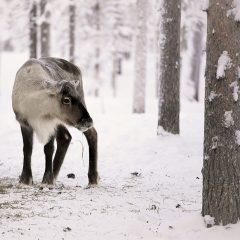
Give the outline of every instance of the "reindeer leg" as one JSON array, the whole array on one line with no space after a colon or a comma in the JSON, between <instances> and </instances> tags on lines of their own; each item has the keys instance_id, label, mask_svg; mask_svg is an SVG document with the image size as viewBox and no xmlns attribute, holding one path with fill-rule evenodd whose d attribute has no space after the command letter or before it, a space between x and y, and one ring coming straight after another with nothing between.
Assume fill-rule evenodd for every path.
<instances>
[{"instance_id":1,"label":"reindeer leg","mask_svg":"<svg viewBox=\"0 0 240 240\"><path fill-rule=\"evenodd\" d=\"M31 127L27 127L21 126L21 129L23 141L23 152L24 156L23 165L23 169L20 178L20 183L23 183L29 185L29 184L33 184L32 174L31 165L31 160L33 144L33 130Z\"/></svg>"},{"instance_id":2,"label":"reindeer leg","mask_svg":"<svg viewBox=\"0 0 240 240\"><path fill-rule=\"evenodd\" d=\"M97 132L95 128L93 127L84 132L84 134L87 140L89 148L89 168L88 175L89 183L90 185L95 184L97 184L99 179L97 168L97 159L98 155L97 142Z\"/></svg>"},{"instance_id":3,"label":"reindeer leg","mask_svg":"<svg viewBox=\"0 0 240 240\"><path fill-rule=\"evenodd\" d=\"M54 158L53 167L53 171L54 179L55 181L58 175L64 159L68 148L72 138L68 130L62 125L60 125L57 130L56 138L57 144L57 148L56 153Z\"/></svg>"},{"instance_id":4,"label":"reindeer leg","mask_svg":"<svg viewBox=\"0 0 240 240\"><path fill-rule=\"evenodd\" d=\"M45 160L45 171L42 182L44 184L52 184L54 183L53 179L54 181L52 166L52 159L54 151L54 137L51 137L48 143L44 146Z\"/></svg>"}]
</instances>

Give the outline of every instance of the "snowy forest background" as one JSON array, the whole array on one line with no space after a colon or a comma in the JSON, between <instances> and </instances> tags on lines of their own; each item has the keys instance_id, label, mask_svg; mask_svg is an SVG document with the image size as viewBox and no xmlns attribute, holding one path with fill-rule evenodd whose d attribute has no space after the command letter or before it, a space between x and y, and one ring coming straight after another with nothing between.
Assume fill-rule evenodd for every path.
<instances>
[{"instance_id":1,"label":"snowy forest background","mask_svg":"<svg viewBox=\"0 0 240 240\"><path fill-rule=\"evenodd\" d=\"M71 25L70 19L71 15L70 6L74 4L74 17L75 21L74 26L74 61L81 69L87 81L84 82L87 94L92 95L97 95L98 90L100 97L105 98L110 96L125 97L133 94L134 71L131 79L124 80L122 74L130 64L134 64L135 57L142 49L136 50L136 37L138 20L136 0L126 1L128 2L111 0L103 1L52 1L46 2L45 11L42 15L38 7L36 20L39 30L42 23L46 21L50 26L50 40L48 54L55 57L59 57L71 60L72 56L70 50L72 42L70 37ZM189 0L182 3L181 42L182 67L185 69L181 71L190 75L188 79L185 75L182 85L186 97L191 100L198 97L195 92L195 88L198 84L193 81L199 81L198 77L200 76L198 68L201 64L202 58L204 61L204 50L206 23L206 15L202 10L205 4L200 1ZM26 54L30 54L29 46L30 42L29 38L30 32L29 19L33 1L2 1L1 6L1 52L17 52ZM152 0L145 3L146 13L146 35L147 41L146 54L148 67L155 72L155 76L147 76L147 96L152 98L156 97L157 76L157 72L155 64L156 60L159 56L158 46L158 42L160 10L161 1L156 1ZM40 42L40 29L38 32L37 57L42 56ZM185 60L191 61L190 67ZM135 66L132 66L132 72ZM196 50L193 46L197 46Z\"/></svg>"},{"instance_id":2,"label":"snowy forest background","mask_svg":"<svg viewBox=\"0 0 240 240\"><path fill-rule=\"evenodd\" d=\"M0 132L0 239L113 239L178 239L187 240L197 239L212 240L239 239L240 225L215 226L213 218L209 216L202 217L202 182L204 123L204 97L208 0L175 0L181 4L180 49L180 63L176 60L176 68L180 69L180 134L171 134L164 131L159 126L159 92L161 69L160 65L163 54L162 44L165 40L162 27L163 2L169 2L162 0L87 0L1 0L0 5L0 112L1 119ZM36 139L32 159L34 186L27 186L17 183L22 167L22 137L11 107L11 93L15 75L20 66L31 57L42 56L60 57L75 63L82 71L86 102L99 136L99 171L101 179L98 187L87 188L88 154L86 141L82 134L73 129L69 129L73 138L57 182L54 186L41 185L41 181L44 170L43 147ZM69 173L74 173L75 179L67 177Z\"/></svg>"}]
</instances>

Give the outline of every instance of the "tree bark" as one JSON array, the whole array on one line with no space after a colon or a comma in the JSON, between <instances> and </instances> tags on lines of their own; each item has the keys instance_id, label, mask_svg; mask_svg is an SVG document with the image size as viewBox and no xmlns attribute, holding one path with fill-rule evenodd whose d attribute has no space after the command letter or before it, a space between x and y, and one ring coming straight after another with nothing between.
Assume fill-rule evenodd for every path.
<instances>
[{"instance_id":1,"label":"tree bark","mask_svg":"<svg viewBox=\"0 0 240 240\"><path fill-rule=\"evenodd\" d=\"M163 5L161 23L160 49L161 53L160 57L159 90L158 119L158 131L162 128L166 131L175 134L179 134L179 99L180 65L180 33L181 11L181 0L172 1L164 0ZM160 131L157 132L160 134Z\"/></svg>"},{"instance_id":2,"label":"tree bark","mask_svg":"<svg viewBox=\"0 0 240 240\"><path fill-rule=\"evenodd\" d=\"M37 15L37 5L35 1L32 2L34 3L32 3L29 15L29 23L30 31L29 38L30 42L29 46L30 50L30 58L37 58L37 25L36 21Z\"/></svg>"},{"instance_id":3,"label":"tree bark","mask_svg":"<svg viewBox=\"0 0 240 240\"><path fill-rule=\"evenodd\" d=\"M144 113L145 111L145 95L146 75L146 66L147 48L146 50L147 44L147 10L147 1L145 0L137 0L137 26L135 56L135 73L134 90L133 109L133 113Z\"/></svg>"},{"instance_id":4,"label":"tree bark","mask_svg":"<svg viewBox=\"0 0 240 240\"><path fill-rule=\"evenodd\" d=\"M47 4L47 0L41 0L40 5L41 16L43 17L43 21L41 24L41 56L44 57L49 57L50 55L50 22L49 24L50 16L50 11L46 8Z\"/></svg>"},{"instance_id":5,"label":"tree bark","mask_svg":"<svg viewBox=\"0 0 240 240\"><path fill-rule=\"evenodd\" d=\"M199 101L199 90L200 78L200 74L202 58L202 46L203 34L202 32L203 28L203 24L200 19L198 21L196 24L193 37L193 55L192 59L191 78L192 82L193 80L194 86L194 99L197 101Z\"/></svg>"},{"instance_id":6,"label":"tree bark","mask_svg":"<svg viewBox=\"0 0 240 240\"><path fill-rule=\"evenodd\" d=\"M72 0L69 6L69 13L70 17L69 21L69 58L70 62L74 63L75 61L75 29L75 25L76 11L76 7L73 1Z\"/></svg>"},{"instance_id":7,"label":"tree bark","mask_svg":"<svg viewBox=\"0 0 240 240\"><path fill-rule=\"evenodd\" d=\"M238 89L240 58L239 52L240 38L239 23L233 20L233 16L227 17L228 10L231 10L232 0L210 0L208 12L207 49L206 77L205 98L205 116L204 139L204 151L203 168L202 172L203 176L203 187L202 216L209 215L214 218L216 224L223 224L236 223L240 217L240 131L240 112L238 96ZM228 55L231 59L231 63L226 67L225 74L217 79L216 75L219 57L223 54L223 51L227 51Z\"/></svg>"}]
</instances>

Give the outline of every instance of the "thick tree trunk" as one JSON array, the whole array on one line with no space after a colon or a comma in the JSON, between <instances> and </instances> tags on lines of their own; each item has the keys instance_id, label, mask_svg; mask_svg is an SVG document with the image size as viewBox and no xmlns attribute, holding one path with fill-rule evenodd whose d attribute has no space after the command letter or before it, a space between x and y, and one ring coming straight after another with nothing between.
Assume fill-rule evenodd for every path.
<instances>
[{"instance_id":1,"label":"thick tree trunk","mask_svg":"<svg viewBox=\"0 0 240 240\"><path fill-rule=\"evenodd\" d=\"M41 0L40 5L41 16L43 17L43 21L41 24L41 55L42 57L46 57L50 56L50 22L49 24L50 16L50 11L46 8L47 4L47 0Z\"/></svg>"},{"instance_id":2,"label":"thick tree trunk","mask_svg":"<svg viewBox=\"0 0 240 240\"><path fill-rule=\"evenodd\" d=\"M160 62L159 85L160 83L159 91L158 118L158 134L160 134L162 129L168 132L175 134L179 134L179 93L180 71L180 32L181 10L181 0L170 1L168 0L164 0L163 3L162 16L161 21L162 21L161 25L160 48L161 54L160 58Z\"/></svg>"},{"instance_id":3,"label":"thick tree trunk","mask_svg":"<svg viewBox=\"0 0 240 240\"><path fill-rule=\"evenodd\" d=\"M73 1L72 0L69 6L69 13L70 17L69 22L69 58L70 62L74 63L75 59L75 55L74 57L75 51L75 23L76 11L76 7Z\"/></svg>"},{"instance_id":4,"label":"thick tree trunk","mask_svg":"<svg viewBox=\"0 0 240 240\"><path fill-rule=\"evenodd\" d=\"M146 50L147 44L147 1L145 0L137 0L137 31L136 38L135 59L135 74L134 89L133 110L134 113L144 113L145 111L145 96L146 74L146 66L147 48Z\"/></svg>"},{"instance_id":5,"label":"thick tree trunk","mask_svg":"<svg viewBox=\"0 0 240 240\"><path fill-rule=\"evenodd\" d=\"M238 96L239 73L240 59L239 49L240 43L240 33L238 24L230 14L227 18L227 15L231 9L232 0L210 0L208 12L207 49L206 79L205 100L205 116L204 139L204 153L203 168L202 172L203 176L203 189L202 216L209 215L214 218L216 224L223 224L236 223L240 217L240 121L240 110Z\"/></svg>"},{"instance_id":6,"label":"thick tree trunk","mask_svg":"<svg viewBox=\"0 0 240 240\"><path fill-rule=\"evenodd\" d=\"M203 34L202 32L203 28L203 24L200 19L196 24L194 33L193 38L193 55L192 59L191 78L192 82L193 80L194 86L194 99L197 101L199 101L199 90L200 78L200 74L202 58L202 46Z\"/></svg>"},{"instance_id":7,"label":"thick tree trunk","mask_svg":"<svg viewBox=\"0 0 240 240\"><path fill-rule=\"evenodd\" d=\"M29 15L29 26L30 30L29 35L30 45L29 43L30 53L30 58L37 58L37 25L36 21L37 15L37 5L35 1L32 2L34 3L32 3Z\"/></svg>"}]
</instances>

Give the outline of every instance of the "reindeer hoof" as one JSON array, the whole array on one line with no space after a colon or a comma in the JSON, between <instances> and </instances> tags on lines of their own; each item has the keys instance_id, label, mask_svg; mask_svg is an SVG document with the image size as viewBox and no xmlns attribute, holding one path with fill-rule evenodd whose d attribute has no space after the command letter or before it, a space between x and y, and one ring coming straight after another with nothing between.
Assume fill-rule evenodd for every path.
<instances>
[{"instance_id":1,"label":"reindeer hoof","mask_svg":"<svg viewBox=\"0 0 240 240\"><path fill-rule=\"evenodd\" d=\"M33 180L32 176L23 172L20 177L19 183L25 184L28 185L32 185L33 184Z\"/></svg>"},{"instance_id":2,"label":"reindeer hoof","mask_svg":"<svg viewBox=\"0 0 240 240\"><path fill-rule=\"evenodd\" d=\"M92 173L89 173L88 176L89 180L89 184L90 186L93 185L97 185L100 179L98 173L96 172Z\"/></svg>"},{"instance_id":3,"label":"reindeer hoof","mask_svg":"<svg viewBox=\"0 0 240 240\"><path fill-rule=\"evenodd\" d=\"M54 183L54 178L53 173L49 172L45 172L43 177L42 184L44 184L53 185Z\"/></svg>"}]
</instances>

